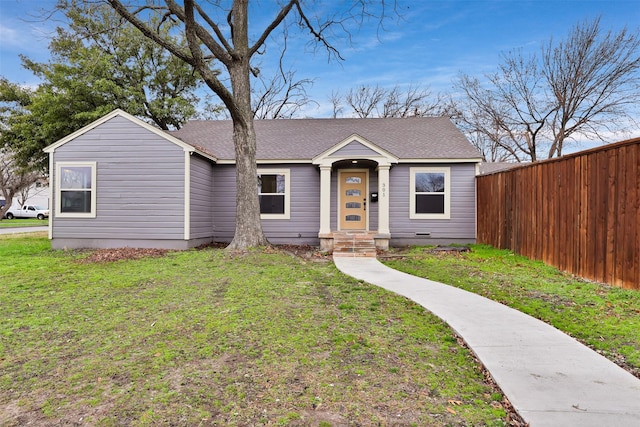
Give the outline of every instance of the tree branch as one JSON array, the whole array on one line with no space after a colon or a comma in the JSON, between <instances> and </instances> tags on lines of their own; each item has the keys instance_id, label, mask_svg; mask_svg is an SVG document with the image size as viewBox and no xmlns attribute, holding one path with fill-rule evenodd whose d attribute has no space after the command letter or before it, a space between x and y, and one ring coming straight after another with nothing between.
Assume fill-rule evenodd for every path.
<instances>
[{"instance_id":1,"label":"tree branch","mask_svg":"<svg viewBox=\"0 0 640 427\"><path fill-rule=\"evenodd\" d=\"M193 58L185 53L179 46L161 37L136 16L136 12L132 13L118 0L107 0L114 10L121 16L132 24L146 36L165 49L188 64L193 65Z\"/></svg>"},{"instance_id":2,"label":"tree branch","mask_svg":"<svg viewBox=\"0 0 640 427\"><path fill-rule=\"evenodd\" d=\"M290 12L293 6L296 5L300 11L301 9L299 4L299 0L290 0L285 6L281 8L278 14L267 27L259 38L249 49L249 57L252 57L260 48L265 42L268 37L282 22Z\"/></svg>"}]
</instances>

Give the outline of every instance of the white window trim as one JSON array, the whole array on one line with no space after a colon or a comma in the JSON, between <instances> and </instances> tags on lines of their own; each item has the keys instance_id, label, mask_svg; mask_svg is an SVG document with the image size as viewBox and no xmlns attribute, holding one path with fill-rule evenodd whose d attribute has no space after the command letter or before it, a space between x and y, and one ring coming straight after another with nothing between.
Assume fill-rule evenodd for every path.
<instances>
[{"instance_id":1,"label":"white window trim","mask_svg":"<svg viewBox=\"0 0 640 427\"><path fill-rule=\"evenodd\" d=\"M96 205L97 195L96 191L97 185L96 178L97 162L80 162L66 161L64 162L56 162L56 170L55 168L56 178L55 199L56 217L63 218L96 218ZM91 180L92 184L91 193L91 211L87 213L71 213L67 212L65 213L61 212L61 194L62 192L60 178L61 180L61 169L65 167L71 167L76 167L80 166L87 167L91 167Z\"/></svg>"},{"instance_id":2,"label":"white window trim","mask_svg":"<svg viewBox=\"0 0 640 427\"><path fill-rule=\"evenodd\" d=\"M258 175L284 175L285 177L284 209L284 214L260 214L261 219L290 219L290 169L270 169L260 168L256 171Z\"/></svg>"},{"instance_id":3,"label":"white window trim","mask_svg":"<svg viewBox=\"0 0 640 427\"><path fill-rule=\"evenodd\" d=\"M451 174L450 167L410 167L410 211L409 213L410 219L450 219L451 182ZM415 179L416 173L444 173L445 177L444 208L444 213L440 214L415 213L416 207L415 199L416 194L415 189Z\"/></svg>"}]
</instances>

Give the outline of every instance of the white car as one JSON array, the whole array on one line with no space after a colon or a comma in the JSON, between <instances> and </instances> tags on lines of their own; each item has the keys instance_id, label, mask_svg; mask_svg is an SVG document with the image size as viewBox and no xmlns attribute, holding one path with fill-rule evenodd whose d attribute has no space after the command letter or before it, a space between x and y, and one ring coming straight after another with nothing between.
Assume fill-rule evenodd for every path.
<instances>
[{"instance_id":1,"label":"white car","mask_svg":"<svg viewBox=\"0 0 640 427\"><path fill-rule=\"evenodd\" d=\"M42 220L49 217L49 210L38 206L32 205L25 205L21 208L17 208L11 207L5 214L6 219L20 218L36 218Z\"/></svg>"}]
</instances>

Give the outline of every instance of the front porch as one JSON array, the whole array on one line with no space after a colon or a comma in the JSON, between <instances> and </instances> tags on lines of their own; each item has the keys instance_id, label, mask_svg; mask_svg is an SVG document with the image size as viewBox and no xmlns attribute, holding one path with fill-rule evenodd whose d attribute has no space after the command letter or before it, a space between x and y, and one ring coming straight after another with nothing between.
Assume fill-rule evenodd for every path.
<instances>
[{"instance_id":1,"label":"front porch","mask_svg":"<svg viewBox=\"0 0 640 427\"><path fill-rule=\"evenodd\" d=\"M389 220L389 194L390 184L389 177L391 167L399 162L397 158L369 141L354 134L312 160L320 169L320 227L318 235L322 251L332 251L336 254L375 256L377 250L388 250L390 237Z\"/></svg>"}]
</instances>

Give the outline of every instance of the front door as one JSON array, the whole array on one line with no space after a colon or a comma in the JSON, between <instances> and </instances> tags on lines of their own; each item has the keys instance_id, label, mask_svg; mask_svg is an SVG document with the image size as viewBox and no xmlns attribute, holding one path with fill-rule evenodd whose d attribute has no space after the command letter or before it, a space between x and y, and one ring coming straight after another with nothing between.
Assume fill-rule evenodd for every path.
<instances>
[{"instance_id":1,"label":"front door","mask_svg":"<svg viewBox=\"0 0 640 427\"><path fill-rule=\"evenodd\" d=\"M339 172L339 189L340 193L339 198L339 225L341 230L366 230L366 216L367 188L366 184L367 172L361 171L356 172L344 170Z\"/></svg>"}]
</instances>

